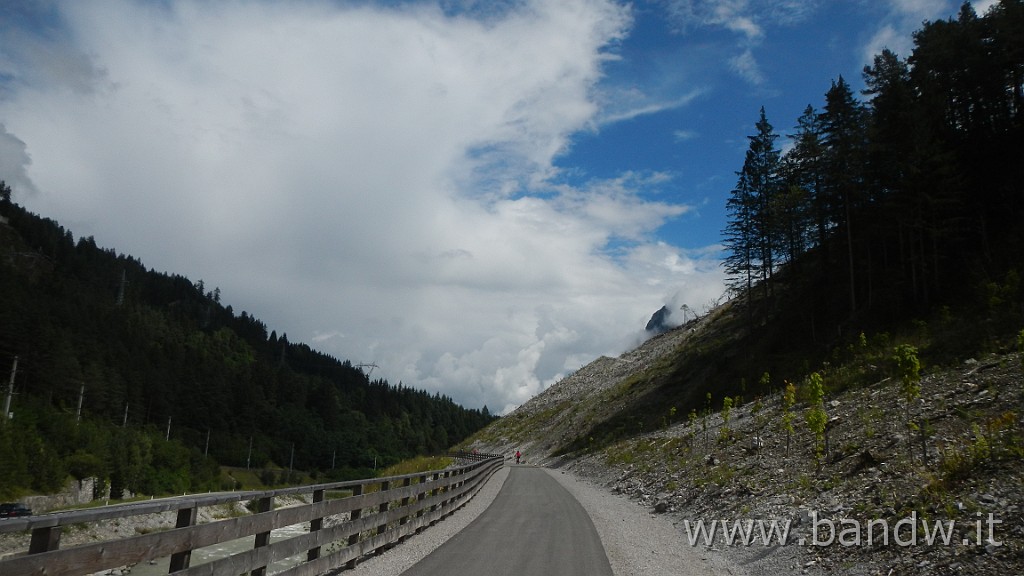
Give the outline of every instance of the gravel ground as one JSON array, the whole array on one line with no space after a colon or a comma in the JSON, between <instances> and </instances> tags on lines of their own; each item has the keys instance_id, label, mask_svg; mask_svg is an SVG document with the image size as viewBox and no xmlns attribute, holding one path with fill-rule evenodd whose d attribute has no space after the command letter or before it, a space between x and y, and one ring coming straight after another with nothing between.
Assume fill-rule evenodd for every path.
<instances>
[{"instance_id":1,"label":"gravel ground","mask_svg":"<svg viewBox=\"0 0 1024 576\"><path fill-rule=\"evenodd\" d=\"M550 470L551 474L579 501L589 514L596 527L616 576L684 576L747 575L748 571L717 553L702 547L690 547L682 534L667 517L652 515L648 509L560 470Z\"/></svg>"},{"instance_id":2,"label":"gravel ground","mask_svg":"<svg viewBox=\"0 0 1024 576\"><path fill-rule=\"evenodd\" d=\"M582 480L563 470L549 470L550 474L578 500L594 522L616 576L636 576L747 575L748 571L718 553L702 547L689 547L682 534L668 518L651 514L647 509L609 491ZM399 575L467 526L488 507L500 490L510 470L504 468L495 474L481 492L452 516L396 547L360 563L354 571L342 573L360 576L394 576Z\"/></svg>"}]
</instances>

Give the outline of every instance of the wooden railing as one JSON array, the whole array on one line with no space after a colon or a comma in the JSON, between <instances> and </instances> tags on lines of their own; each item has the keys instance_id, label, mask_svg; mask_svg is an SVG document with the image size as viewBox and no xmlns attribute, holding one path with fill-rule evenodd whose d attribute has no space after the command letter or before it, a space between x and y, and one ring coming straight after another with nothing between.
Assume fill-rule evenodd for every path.
<instances>
[{"instance_id":1,"label":"wooden railing","mask_svg":"<svg viewBox=\"0 0 1024 576\"><path fill-rule=\"evenodd\" d=\"M304 554L305 561L280 573L289 576L312 576L345 567L353 568L363 555L380 552L448 516L470 499L503 463L502 456L476 455L471 463L442 470L388 477L270 490L188 496L0 521L0 533L31 530L28 553L0 560L0 575L79 576L170 556L169 572L176 575L233 576L249 573L255 576L264 576L270 563ZM60 549L60 538L63 527L172 511L176 513L175 529ZM193 550L252 536L252 549L194 566L189 566ZM199 508L239 502L254 502L254 514L197 525ZM306 523L310 526L307 533L270 543L271 530ZM306 496L311 503L274 510L274 498L286 496ZM325 496L339 490L352 495L333 499ZM347 514L329 525L324 520Z\"/></svg>"}]
</instances>

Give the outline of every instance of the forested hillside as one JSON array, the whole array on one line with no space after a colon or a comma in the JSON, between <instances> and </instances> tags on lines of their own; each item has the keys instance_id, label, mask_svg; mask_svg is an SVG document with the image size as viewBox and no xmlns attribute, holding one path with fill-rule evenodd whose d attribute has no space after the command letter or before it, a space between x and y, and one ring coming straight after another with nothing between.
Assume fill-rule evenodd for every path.
<instances>
[{"instance_id":1,"label":"forested hillside","mask_svg":"<svg viewBox=\"0 0 1024 576\"><path fill-rule=\"evenodd\" d=\"M748 325L770 338L771 350L812 350L852 342L860 332L886 331L911 321L939 320L950 337L937 339L932 353L966 353L1004 343L1024 324L1024 288L1020 279L1024 258L1024 1L1002 0L981 16L966 2L955 19L927 22L914 35L914 49L906 59L884 49L863 72L865 90L859 98L841 76L830 84L820 110L810 103L783 140L762 107L735 187L728 202L729 222L724 234L728 255L726 264L735 292L747 296Z\"/></svg>"},{"instance_id":2,"label":"forested hillside","mask_svg":"<svg viewBox=\"0 0 1024 576\"><path fill-rule=\"evenodd\" d=\"M368 378L360 368L321 353L269 330L258 318L220 302L219 291L186 278L147 270L139 259L97 246L92 238L74 239L72 232L11 202L10 188L0 182L0 368L5 392L16 357L11 420L0 424L0 499L28 491L44 492L58 488L69 477L96 476L108 480L115 495L123 488L148 494L220 488L218 464L256 468L275 465L334 478L367 474L369 469L418 454L442 451L491 421L488 411L462 408L447 397Z\"/></svg>"},{"instance_id":3,"label":"forested hillside","mask_svg":"<svg viewBox=\"0 0 1024 576\"><path fill-rule=\"evenodd\" d=\"M756 126L728 204L728 223L723 233L732 299L687 329L697 334L632 374L625 368L634 352L619 358L614 376L588 376L581 397L541 414L566 430L553 450L565 454L597 449L640 432L659 428L676 418L693 417L779 393L790 383L805 384L813 373L824 376L829 394L871 384L886 376L898 379L889 358L899 343L926 367L953 366L987 353L1007 353L1024 345L1024 0L1002 0L981 17L966 3L956 19L925 23L914 36L914 49L906 59L885 50L864 69L865 93L858 95L841 76L827 88L820 108L811 103L782 135L773 127L766 109L751 114ZM503 419L492 431L514 427L523 409ZM513 438L543 428L531 416ZM610 387L605 394L586 389L595 381ZM600 362L594 362L597 373L607 372ZM566 389L578 385L570 376ZM864 359L869 348L878 356Z\"/></svg>"}]
</instances>

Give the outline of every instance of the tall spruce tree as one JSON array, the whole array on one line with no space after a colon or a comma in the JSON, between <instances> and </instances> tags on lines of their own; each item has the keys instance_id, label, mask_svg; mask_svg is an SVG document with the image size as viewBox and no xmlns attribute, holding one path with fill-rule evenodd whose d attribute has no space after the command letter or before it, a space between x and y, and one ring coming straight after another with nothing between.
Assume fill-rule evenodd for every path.
<instances>
[{"instance_id":1,"label":"tall spruce tree","mask_svg":"<svg viewBox=\"0 0 1024 576\"><path fill-rule=\"evenodd\" d=\"M828 221L822 183L823 146L819 115L812 105L808 105L797 121L796 132L787 136L793 141L793 146L782 159L782 170L787 187L802 189L806 204L802 218L806 221L805 240L809 246L824 246L830 228Z\"/></svg>"},{"instance_id":2,"label":"tall spruce tree","mask_svg":"<svg viewBox=\"0 0 1024 576\"><path fill-rule=\"evenodd\" d=\"M739 179L731 197L727 203L729 218L725 232L727 247L730 253L725 262L726 271L738 282L744 283L749 296L755 278L759 281L766 301L770 296L770 280L774 272L776 255L780 252L779 229L773 217L782 188L781 171L781 154L774 144L778 137L768 119L762 106L756 126L756 134L748 136L749 144L742 170L738 173Z\"/></svg>"},{"instance_id":3,"label":"tall spruce tree","mask_svg":"<svg viewBox=\"0 0 1024 576\"><path fill-rule=\"evenodd\" d=\"M865 192L865 169L867 142L866 113L861 104L856 100L848 83L840 75L826 94L826 103L820 119L823 137L824 153L823 190L825 198L824 204L831 224L838 229L845 244L848 270L850 315L857 310L856 253L857 232L855 217L868 201Z\"/></svg>"},{"instance_id":4,"label":"tall spruce tree","mask_svg":"<svg viewBox=\"0 0 1024 576\"><path fill-rule=\"evenodd\" d=\"M722 263L728 276L727 285L733 292L750 294L756 273L754 263L755 239L752 233L755 204L746 174L741 171L738 175L737 185L732 191L726 205L728 216L726 227L723 232L726 255Z\"/></svg>"}]
</instances>

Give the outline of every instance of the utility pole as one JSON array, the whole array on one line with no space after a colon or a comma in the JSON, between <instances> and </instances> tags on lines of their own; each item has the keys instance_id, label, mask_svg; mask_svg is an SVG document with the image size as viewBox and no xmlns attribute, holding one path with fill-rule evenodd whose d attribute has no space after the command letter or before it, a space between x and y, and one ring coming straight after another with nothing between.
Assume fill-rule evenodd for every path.
<instances>
[{"instance_id":1,"label":"utility pole","mask_svg":"<svg viewBox=\"0 0 1024 576\"><path fill-rule=\"evenodd\" d=\"M250 468L251 456L253 439L250 435L250 439L248 451L246 469L249 470Z\"/></svg>"},{"instance_id":2,"label":"utility pole","mask_svg":"<svg viewBox=\"0 0 1024 576\"><path fill-rule=\"evenodd\" d=\"M204 457L208 456L208 451L210 435L210 429L208 428L205 445L204 452Z\"/></svg>"},{"instance_id":3,"label":"utility pole","mask_svg":"<svg viewBox=\"0 0 1024 576\"><path fill-rule=\"evenodd\" d=\"M294 457L294 443L292 443L291 449L291 453L289 467L288 478L288 482L291 483L292 481L292 476Z\"/></svg>"},{"instance_id":4,"label":"utility pole","mask_svg":"<svg viewBox=\"0 0 1024 576\"><path fill-rule=\"evenodd\" d=\"M19 357L15 355L12 367L10 377L7 395L4 403L3 420L10 420L12 416L10 409L11 400L14 393L14 384L17 368L18 361Z\"/></svg>"},{"instance_id":5,"label":"utility pole","mask_svg":"<svg viewBox=\"0 0 1024 576\"><path fill-rule=\"evenodd\" d=\"M169 438L171 426L172 417L170 416L169 415L167 426L165 441L169 441Z\"/></svg>"},{"instance_id":6,"label":"utility pole","mask_svg":"<svg viewBox=\"0 0 1024 576\"><path fill-rule=\"evenodd\" d=\"M124 428L126 427L128 416L129 404L126 400L126 403L123 421L122 426Z\"/></svg>"},{"instance_id":7,"label":"utility pole","mask_svg":"<svg viewBox=\"0 0 1024 576\"><path fill-rule=\"evenodd\" d=\"M125 293L126 286L128 283L126 275L126 270L122 270L122 275L119 287L118 296L117 295L116 305L119 306L123 305L124 301Z\"/></svg>"},{"instance_id":8,"label":"utility pole","mask_svg":"<svg viewBox=\"0 0 1024 576\"><path fill-rule=\"evenodd\" d=\"M85 387L83 383L80 389L80 393L77 406L76 415L76 424L80 423L81 417L81 412L83 403Z\"/></svg>"}]
</instances>

